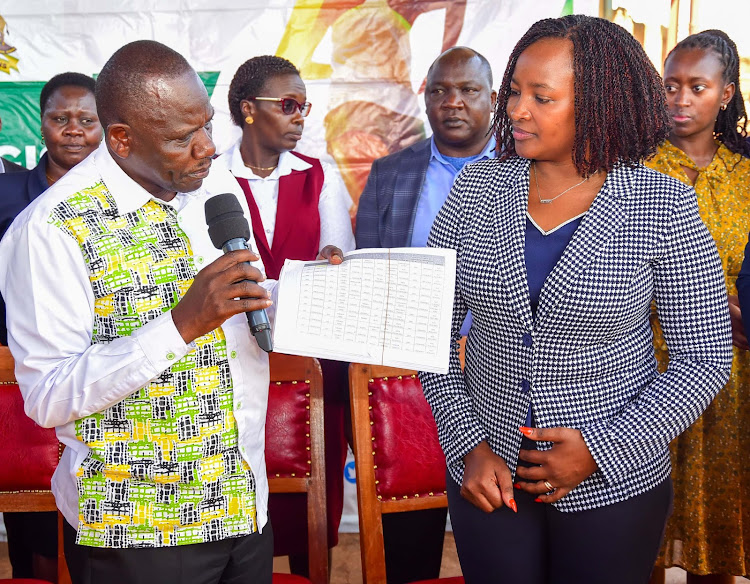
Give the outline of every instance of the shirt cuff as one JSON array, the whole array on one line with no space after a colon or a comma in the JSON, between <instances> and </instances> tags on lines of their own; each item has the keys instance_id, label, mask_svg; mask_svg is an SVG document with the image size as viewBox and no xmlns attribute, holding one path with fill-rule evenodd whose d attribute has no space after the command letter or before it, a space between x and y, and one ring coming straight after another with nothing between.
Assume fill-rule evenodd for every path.
<instances>
[{"instance_id":1,"label":"shirt cuff","mask_svg":"<svg viewBox=\"0 0 750 584\"><path fill-rule=\"evenodd\" d=\"M188 353L196 348L195 342L186 344L173 322L171 310L170 311L152 320L145 326L137 330L132 334L132 338L140 347L144 355L157 375L166 370Z\"/></svg>"}]
</instances>

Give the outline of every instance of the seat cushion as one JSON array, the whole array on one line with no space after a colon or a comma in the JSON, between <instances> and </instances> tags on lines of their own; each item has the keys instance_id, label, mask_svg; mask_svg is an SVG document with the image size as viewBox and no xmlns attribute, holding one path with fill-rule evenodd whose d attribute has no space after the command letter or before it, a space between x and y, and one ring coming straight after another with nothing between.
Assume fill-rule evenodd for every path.
<instances>
[{"instance_id":1,"label":"seat cushion","mask_svg":"<svg viewBox=\"0 0 750 584\"><path fill-rule=\"evenodd\" d=\"M299 576L290 574L278 573L273 573L272 578L272 584L312 584L310 580L306 578Z\"/></svg>"},{"instance_id":2,"label":"seat cushion","mask_svg":"<svg viewBox=\"0 0 750 584\"><path fill-rule=\"evenodd\" d=\"M446 488L446 467L445 458L438 441L436 425L430 408L425 399L419 379L414 375L375 379L369 383L371 414L376 485L377 494L383 499L398 499L444 493Z\"/></svg>"},{"instance_id":3,"label":"seat cushion","mask_svg":"<svg viewBox=\"0 0 750 584\"><path fill-rule=\"evenodd\" d=\"M0 385L0 421L0 486L0 490L7 491L40 490L49 490L51 477L57 465L59 457L59 446L54 429L41 428L24 413L22 395L17 385Z\"/></svg>"}]
</instances>

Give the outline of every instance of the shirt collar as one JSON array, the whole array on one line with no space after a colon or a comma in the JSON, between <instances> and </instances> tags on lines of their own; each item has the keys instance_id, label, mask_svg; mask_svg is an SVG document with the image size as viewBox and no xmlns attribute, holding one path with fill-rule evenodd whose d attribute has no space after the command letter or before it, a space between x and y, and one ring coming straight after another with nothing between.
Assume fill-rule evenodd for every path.
<instances>
[{"instance_id":1,"label":"shirt collar","mask_svg":"<svg viewBox=\"0 0 750 584\"><path fill-rule=\"evenodd\" d=\"M476 160L488 159L494 156L493 152L496 146L496 139L493 133L483 149L476 158ZM431 138L431 160L434 159L445 164L450 164L443 155L437 148L433 134Z\"/></svg>"},{"instance_id":2,"label":"shirt collar","mask_svg":"<svg viewBox=\"0 0 750 584\"><path fill-rule=\"evenodd\" d=\"M279 159L279 164L268 177L263 178L258 176L249 168L243 162L240 150L240 141L238 141L221 157L227 157L229 164L229 169L235 177L244 178L248 180L278 180L280 177L288 175L294 170L304 171L312 166L290 152L281 152Z\"/></svg>"},{"instance_id":3,"label":"shirt collar","mask_svg":"<svg viewBox=\"0 0 750 584\"><path fill-rule=\"evenodd\" d=\"M199 196L204 191L202 187L195 191L188 193L177 193L177 197L171 201L167 202L152 195L131 178L124 171L114 160L104 141L94 154L94 163L110 194L114 199L119 213L124 214L132 212L145 205L148 201L153 200L161 204L169 204L181 208L181 198Z\"/></svg>"}]
</instances>

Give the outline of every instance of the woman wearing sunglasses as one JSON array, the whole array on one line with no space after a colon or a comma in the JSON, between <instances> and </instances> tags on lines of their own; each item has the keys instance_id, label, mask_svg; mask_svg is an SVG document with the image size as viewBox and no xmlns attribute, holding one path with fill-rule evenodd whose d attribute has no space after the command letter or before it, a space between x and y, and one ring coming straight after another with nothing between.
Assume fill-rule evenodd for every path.
<instances>
[{"instance_id":1,"label":"woman wearing sunglasses","mask_svg":"<svg viewBox=\"0 0 750 584\"><path fill-rule=\"evenodd\" d=\"M239 67L230 85L228 101L232 121L243 130L241 139L213 163L229 169L244 191L251 214L255 242L268 278L277 279L286 258L312 261L325 245L335 245L345 252L353 250L355 245L349 213L351 200L343 182L326 163L293 151L302 136L305 119L312 106L306 100L306 89L298 70L291 62L277 56L265 55L251 58ZM329 547L336 545L343 504L343 468L346 456L346 442L344 436L344 413L347 406L347 364L323 361L324 387L328 535ZM305 495L275 494L269 498L269 511L274 525L275 555L289 555L292 572L305 576L307 571L307 537Z\"/></svg>"}]
</instances>

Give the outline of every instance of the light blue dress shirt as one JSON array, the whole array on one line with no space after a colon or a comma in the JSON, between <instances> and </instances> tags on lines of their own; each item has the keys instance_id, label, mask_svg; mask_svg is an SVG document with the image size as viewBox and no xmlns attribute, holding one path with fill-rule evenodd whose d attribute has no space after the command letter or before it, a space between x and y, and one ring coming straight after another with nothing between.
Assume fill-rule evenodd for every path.
<instances>
[{"instance_id":1,"label":"light blue dress shirt","mask_svg":"<svg viewBox=\"0 0 750 584\"><path fill-rule=\"evenodd\" d=\"M412 247L425 247L433 223L440 209L448 197L455 178L464 165L476 161L490 158L495 156L494 150L496 143L495 137L491 136L485 147L479 154L464 158L449 157L440 153L436 145L433 137L431 141L431 155L423 186L417 206L410 245ZM461 335L467 335L471 322L471 315L469 312L461 330Z\"/></svg>"}]
</instances>

